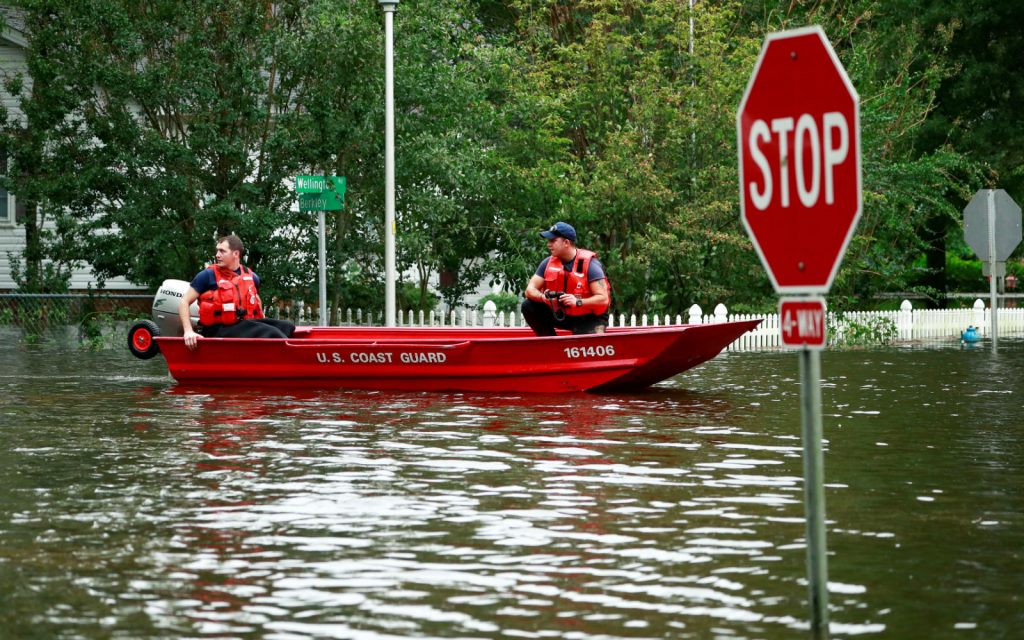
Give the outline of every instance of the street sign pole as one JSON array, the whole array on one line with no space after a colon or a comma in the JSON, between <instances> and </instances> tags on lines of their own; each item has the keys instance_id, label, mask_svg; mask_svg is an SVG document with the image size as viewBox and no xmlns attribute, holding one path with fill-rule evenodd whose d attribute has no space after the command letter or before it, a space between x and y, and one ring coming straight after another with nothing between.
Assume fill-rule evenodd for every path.
<instances>
[{"instance_id":1,"label":"street sign pole","mask_svg":"<svg viewBox=\"0 0 1024 640\"><path fill-rule=\"evenodd\" d=\"M976 192L964 210L964 240L975 252L982 264L983 274L990 276L990 329L993 351L997 350L998 336L998 278L1006 275L1005 263L1022 239L1022 222L1021 209L1003 189L983 189Z\"/></svg>"},{"instance_id":2,"label":"street sign pole","mask_svg":"<svg viewBox=\"0 0 1024 640\"><path fill-rule=\"evenodd\" d=\"M997 269L996 230L995 190L989 189L986 196L987 208L987 229L990 266L990 311L991 317L990 324L993 353L997 351L998 344L998 324Z\"/></svg>"},{"instance_id":3,"label":"street sign pole","mask_svg":"<svg viewBox=\"0 0 1024 640\"><path fill-rule=\"evenodd\" d=\"M342 211L346 189L346 179L342 176L304 176L296 176L295 184L300 212L316 211L318 226L319 302L318 326L328 326L328 312L326 286L327 275L326 254L326 211Z\"/></svg>"},{"instance_id":4,"label":"street sign pole","mask_svg":"<svg viewBox=\"0 0 1024 640\"><path fill-rule=\"evenodd\" d=\"M800 351L801 411L806 521L806 552L809 582L808 591L812 614L811 633L813 638L827 638L829 627L827 586L828 582L825 516L821 397L820 384L820 350L805 347Z\"/></svg>"},{"instance_id":5,"label":"street sign pole","mask_svg":"<svg viewBox=\"0 0 1024 640\"><path fill-rule=\"evenodd\" d=\"M327 326L327 305L326 282L327 277L326 270L326 254L325 211L321 209L318 212L318 232L319 284L319 325L323 327Z\"/></svg>"}]
</instances>

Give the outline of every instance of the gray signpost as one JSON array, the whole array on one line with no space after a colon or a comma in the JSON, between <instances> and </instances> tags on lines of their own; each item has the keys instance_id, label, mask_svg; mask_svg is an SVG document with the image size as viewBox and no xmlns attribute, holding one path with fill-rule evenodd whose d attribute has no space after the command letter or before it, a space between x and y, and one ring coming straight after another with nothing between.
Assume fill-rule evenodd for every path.
<instances>
[{"instance_id":1,"label":"gray signpost","mask_svg":"<svg viewBox=\"0 0 1024 640\"><path fill-rule=\"evenodd\" d=\"M997 281L999 277L1005 276L1005 262L1022 240L1021 219L1021 209L1004 190L983 189L978 191L964 209L964 238L967 243L978 255L990 277L990 332L993 350L997 350L998 338L998 312Z\"/></svg>"},{"instance_id":2,"label":"gray signpost","mask_svg":"<svg viewBox=\"0 0 1024 640\"><path fill-rule=\"evenodd\" d=\"M326 265L325 212L343 210L346 180L344 176L297 176L295 184L300 212L317 211L318 219L319 304L319 326L327 326Z\"/></svg>"}]
</instances>

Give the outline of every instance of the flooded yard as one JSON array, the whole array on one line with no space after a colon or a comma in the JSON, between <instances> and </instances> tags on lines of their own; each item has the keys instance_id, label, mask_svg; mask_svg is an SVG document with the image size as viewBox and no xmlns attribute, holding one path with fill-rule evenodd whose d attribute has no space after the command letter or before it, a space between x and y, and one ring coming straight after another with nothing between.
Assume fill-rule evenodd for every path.
<instances>
[{"instance_id":1,"label":"flooded yard","mask_svg":"<svg viewBox=\"0 0 1024 640\"><path fill-rule=\"evenodd\" d=\"M470 638L794 638L808 627L797 357L794 353L726 353L643 394L554 396L367 392L315 389L183 389L167 376L164 360L137 361L121 349L93 352L52 345L26 346L7 333L0 342L0 623L7 637ZM1024 340L1001 339L999 352L949 343L822 354L830 606L832 637L1013 639L1024 625L1021 578L1024 573L1024 416Z\"/></svg>"}]
</instances>

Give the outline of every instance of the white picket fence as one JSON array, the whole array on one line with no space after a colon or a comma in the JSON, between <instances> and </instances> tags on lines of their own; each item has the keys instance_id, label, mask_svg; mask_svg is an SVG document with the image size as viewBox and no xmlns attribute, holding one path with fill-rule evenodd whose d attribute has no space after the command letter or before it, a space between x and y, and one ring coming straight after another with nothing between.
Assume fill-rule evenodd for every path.
<instances>
[{"instance_id":1,"label":"white picket fence","mask_svg":"<svg viewBox=\"0 0 1024 640\"><path fill-rule=\"evenodd\" d=\"M829 312L827 323L834 333L842 334L845 323L854 322L863 325L887 319L895 328L895 339L900 342L926 340L959 339L962 332L973 325L984 338L990 335L990 314L983 301L978 298L972 308L935 310L925 309L914 309L910 301L904 300L899 311L877 311L847 312L841 316ZM743 335L728 347L728 351L750 351L773 350L782 347L779 314L729 314L725 304L718 304L712 314L705 314L698 305L691 306L685 318L681 315L647 316L611 315L611 326L623 327L707 324L758 319L763 321L756 329ZM492 303L488 302L483 312L463 311L446 314L407 311L396 318L398 326L509 327L526 327L521 314L496 312ZM999 308L998 313L998 328L1000 337L1024 333L1024 308ZM383 325L380 312L372 314L359 310L348 309L343 315L342 326ZM312 325L315 318L302 318Z\"/></svg>"}]
</instances>

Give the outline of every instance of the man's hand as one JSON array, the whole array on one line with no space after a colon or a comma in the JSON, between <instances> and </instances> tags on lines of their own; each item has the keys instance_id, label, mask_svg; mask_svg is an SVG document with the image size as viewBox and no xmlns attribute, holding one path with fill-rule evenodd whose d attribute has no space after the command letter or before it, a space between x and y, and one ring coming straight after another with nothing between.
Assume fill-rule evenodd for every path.
<instances>
[{"instance_id":1,"label":"man's hand","mask_svg":"<svg viewBox=\"0 0 1024 640\"><path fill-rule=\"evenodd\" d=\"M543 290L544 282L543 278L534 274L528 283L524 294L527 299L533 300L539 302L546 302L546 298Z\"/></svg>"},{"instance_id":2,"label":"man's hand","mask_svg":"<svg viewBox=\"0 0 1024 640\"><path fill-rule=\"evenodd\" d=\"M559 298L559 302L562 307L576 307L577 296L569 293L563 293Z\"/></svg>"},{"instance_id":3,"label":"man's hand","mask_svg":"<svg viewBox=\"0 0 1024 640\"><path fill-rule=\"evenodd\" d=\"M190 305L198 299L200 294L195 289L190 286L179 303L179 316L183 329L183 335L186 347L193 351L196 348L200 337L192 328L190 313Z\"/></svg>"},{"instance_id":4,"label":"man's hand","mask_svg":"<svg viewBox=\"0 0 1024 640\"><path fill-rule=\"evenodd\" d=\"M203 337L193 331L189 325L184 331L184 342L187 348L194 351L198 345L198 341Z\"/></svg>"}]
</instances>

